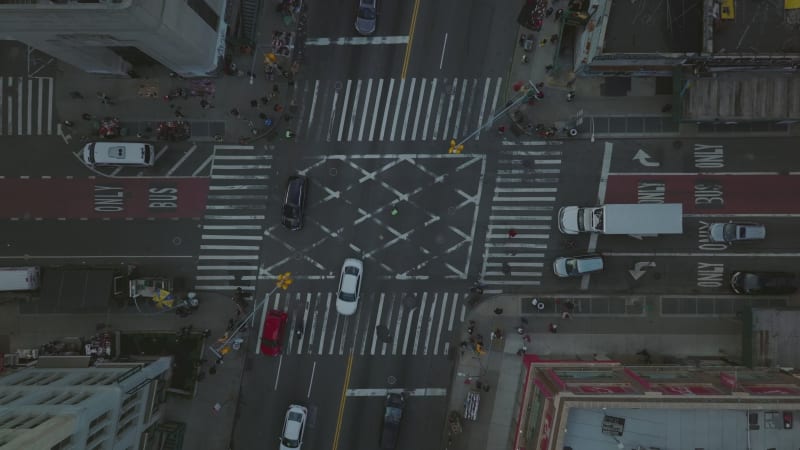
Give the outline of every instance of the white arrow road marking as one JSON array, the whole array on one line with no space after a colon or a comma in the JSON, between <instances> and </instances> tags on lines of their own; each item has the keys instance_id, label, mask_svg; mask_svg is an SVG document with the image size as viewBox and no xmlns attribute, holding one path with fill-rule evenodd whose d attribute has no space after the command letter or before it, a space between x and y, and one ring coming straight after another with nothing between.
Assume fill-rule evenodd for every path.
<instances>
[{"instance_id":1,"label":"white arrow road marking","mask_svg":"<svg viewBox=\"0 0 800 450\"><path fill-rule=\"evenodd\" d=\"M660 167L660 163L657 161L650 161L651 156L643 150L639 149L632 159L634 160L638 160L640 164L646 167Z\"/></svg>"},{"instance_id":2,"label":"white arrow road marking","mask_svg":"<svg viewBox=\"0 0 800 450\"><path fill-rule=\"evenodd\" d=\"M633 270L629 270L630 275L636 280L640 279L644 275L646 271L644 269L648 267L656 267L656 262L636 262Z\"/></svg>"}]
</instances>

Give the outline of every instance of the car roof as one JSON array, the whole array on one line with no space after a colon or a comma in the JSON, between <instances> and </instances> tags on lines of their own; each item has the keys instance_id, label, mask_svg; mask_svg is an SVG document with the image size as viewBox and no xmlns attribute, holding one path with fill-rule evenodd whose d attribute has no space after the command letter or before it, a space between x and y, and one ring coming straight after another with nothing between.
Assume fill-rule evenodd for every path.
<instances>
[{"instance_id":1,"label":"car roof","mask_svg":"<svg viewBox=\"0 0 800 450\"><path fill-rule=\"evenodd\" d=\"M296 439L299 437L302 427L302 425L305 420L306 412L305 408L298 405L291 405L288 410L286 416L286 422L284 436L290 439Z\"/></svg>"},{"instance_id":2,"label":"car roof","mask_svg":"<svg viewBox=\"0 0 800 450\"><path fill-rule=\"evenodd\" d=\"M269 339L275 340L279 333L280 332L281 324L286 318L287 314L284 312L277 310L269 310L265 323L265 337ZM267 336L266 334L270 334Z\"/></svg>"},{"instance_id":3,"label":"car roof","mask_svg":"<svg viewBox=\"0 0 800 450\"><path fill-rule=\"evenodd\" d=\"M354 293L360 276L363 272L363 262L354 258L348 258L343 262L341 288L343 292Z\"/></svg>"}]
</instances>

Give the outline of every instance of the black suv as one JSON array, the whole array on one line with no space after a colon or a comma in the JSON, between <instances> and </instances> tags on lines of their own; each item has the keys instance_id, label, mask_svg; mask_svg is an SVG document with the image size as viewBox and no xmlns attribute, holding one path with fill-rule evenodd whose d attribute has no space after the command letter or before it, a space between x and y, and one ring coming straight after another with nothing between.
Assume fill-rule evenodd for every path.
<instances>
[{"instance_id":1,"label":"black suv","mask_svg":"<svg viewBox=\"0 0 800 450\"><path fill-rule=\"evenodd\" d=\"M304 215L306 204L308 185L308 178L300 175L294 175L289 177L287 184L286 193L282 210L282 224L287 228L291 230L298 230L303 227Z\"/></svg>"},{"instance_id":2,"label":"black suv","mask_svg":"<svg viewBox=\"0 0 800 450\"><path fill-rule=\"evenodd\" d=\"M783 272L751 272L737 271L732 274L730 283L733 291L738 294L759 295L773 295L790 294L797 291L796 280L794 274Z\"/></svg>"},{"instance_id":3,"label":"black suv","mask_svg":"<svg viewBox=\"0 0 800 450\"><path fill-rule=\"evenodd\" d=\"M403 415L405 400L404 394L390 393L386 397L382 431L380 437L380 450L392 450L396 447L399 434L400 425Z\"/></svg>"}]
</instances>

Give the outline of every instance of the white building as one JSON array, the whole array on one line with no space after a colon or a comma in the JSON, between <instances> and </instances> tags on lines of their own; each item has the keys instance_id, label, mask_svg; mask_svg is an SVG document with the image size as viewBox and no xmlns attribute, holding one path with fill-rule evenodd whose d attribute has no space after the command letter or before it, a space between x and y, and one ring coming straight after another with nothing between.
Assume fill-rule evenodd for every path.
<instances>
[{"instance_id":1,"label":"white building","mask_svg":"<svg viewBox=\"0 0 800 450\"><path fill-rule=\"evenodd\" d=\"M183 76L203 76L215 70L224 53L224 41L227 27L224 20L226 0L79 0L29 0L22 2L0 2L0 39L17 40L69 64L91 73L124 75L140 64L147 65L156 62Z\"/></svg>"},{"instance_id":2,"label":"white building","mask_svg":"<svg viewBox=\"0 0 800 450\"><path fill-rule=\"evenodd\" d=\"M172 358L160 358L150 363L114 363L85 368L25 368L0 378L0 449L5 450L79 450L138 450L153 437L166 397Z\"/></svg>"}]
</instances>

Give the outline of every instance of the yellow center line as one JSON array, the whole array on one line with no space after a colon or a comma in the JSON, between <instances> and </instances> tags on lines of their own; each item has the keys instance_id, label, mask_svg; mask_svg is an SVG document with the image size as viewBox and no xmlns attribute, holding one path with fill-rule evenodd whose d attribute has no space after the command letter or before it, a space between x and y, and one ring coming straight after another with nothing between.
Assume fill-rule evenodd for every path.
<instances>
[{"instance_id":1,"label":"yellow center line","mask_svg":"<svg viewBox=\"0 0 800 450\"><path fill-rule=\"evenodd\" d=\"M407 71L410 58L411 51L413 44L413 38L416 24L417 16L421 0L415 0L415 3L412 15L408 39L406 46L405 54L401 74L401 79L405 79L407 75Z\"/></svg>"},{"instance_id":2,"label":"yellow center line","mask_svg":"<svg viewBox=\"0 0 800 450\"><path fill-rule=\"evenodd\" d=\"M346 395L349 384L351 373L354 354L351 352L348 357L347 366L340 401L335 433L332 450L337 450L340 434L346 400Z\"/></svg>"}]
</instances>

